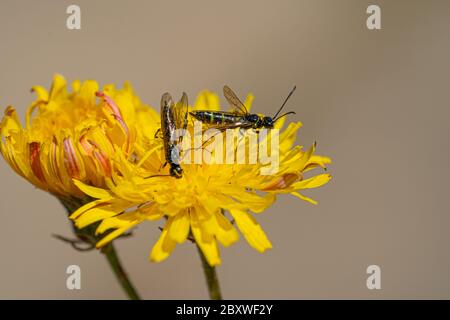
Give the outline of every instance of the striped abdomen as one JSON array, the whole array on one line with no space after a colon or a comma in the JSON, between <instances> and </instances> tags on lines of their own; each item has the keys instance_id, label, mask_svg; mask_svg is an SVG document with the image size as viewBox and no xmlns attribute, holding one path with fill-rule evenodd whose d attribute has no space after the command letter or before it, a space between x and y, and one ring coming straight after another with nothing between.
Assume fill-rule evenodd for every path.
<instances>
[{"instance_id":1,"label":"striped abdomen","mask_svg":"<svg viewBox=\"0 0 450 320\"><path fill-rule=\"evenodd\" d=\"M202 122L209 124L230 124L235 123L241 120L242 116L224 112L216 111L193 111L189 113L196 119Z\"/></svg>"}]
</instances>

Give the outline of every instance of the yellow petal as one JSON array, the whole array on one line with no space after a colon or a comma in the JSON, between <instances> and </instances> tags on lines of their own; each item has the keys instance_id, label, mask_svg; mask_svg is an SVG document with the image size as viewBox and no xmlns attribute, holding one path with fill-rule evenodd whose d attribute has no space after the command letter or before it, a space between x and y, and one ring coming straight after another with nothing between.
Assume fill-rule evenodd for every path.
<instances>
[{"instance_id":1,"label":"yellow petal","mask_svg":"<svg viewBox=\"0 0 450 320\"><path fill-rule=\"evenodd\" d=\"M16 111L12 106L8 106L5 110L4 115L5 115L1 122L0 127L1 131L1 135L7 137L13 132L22 131L22 128L18 117Z\"/></svg>"},{"instance_id":2,"label":"yellow petal","mask_svg":"<svg viewBox=\"0 0 450 320\"><path fill-rule=\"evenodd\" d=\"M333 163L332 162L332 160L328 157L316 155L312 155L308 161L307 162L304 170L302 171L306 172L318 166L325 168L327 164Z\"/></svg>"},{"instance_id":3,"label":"yellow petal","mask_svg":"<svg viewBox=\"0 0 450 320\"><path fill-rule=\"evenodd\" d=\"M331 180L332 176L329 174L322 174L315 176L308 179L299 181L292 184L293 189L306 189L319 187L325 184L329 181Z\"/></svg>"},{"instance_id":4,"label":"yellow petal","mask_svg":"<svg viewBox=\"0 0 450 320\"><path fill-rule=\"evenodd\" d=\"M191 229L197 244L200 248L204 255L207 261L210 266L220 265L221 261L218 247L216 241L214 237L197 218L195 214L192 209L191 213Z\"/></svg>"},{"instance_id":5,"label":"yellow petal","mask_svg":"<svg viewBox=\"0 0 450 320\"><path fill-rule=\"evenodd\" d=\"M303 170L315 151L316 145L316 143L314 143L310 148L308 151L303 153L300 159L296 164L296 169L297 167L300 171L304 171Z\"/></svg>"},{"instance_id":6,"label":"yellow petal","mask_svg":"<svg viewBox=\"0 0 450 320\"><path fill-rule=\"evenodd\" d=\"M79 208L70 215L69 218L73 220L77 218L85 212L100 204L102 204L108 201L108 199L100 199L102 200L98 200L92 201L86 204Z\"/></svg>"},{"instance_id":7,"label":"yellow petal","mask_svg":"<svg viewBox=\"0 0 450 320\"><path fill-rule=\"evenodd\" d=\"M130 207L130 202L119 199L116 199L112 202L99 205L85 212L80 216L76 219L75 223L78 228L83 228L88 225L101 220L112 217L118 214L123 212Z\"/></svg>"},{"instance_id":8,"label":"yellow petal","mask_svg":"<svg viewBox=\"0 0 450 320\"><path fill-rule=\"evenodd\" d=\"M132 223L137 221L139 224L143 220L141 216L137 211L130 211L132 212L128 212L121 214L120 214L114 217L104 219L97 228L96 230L96 234L101 234L105 232L110 229L118 229L122 228L127 227Z\"/></svg>"},{"instance_id":9,"label":"yellow petal","mask_svg":"<svg viewBox=\"0 0 450 320\"><path fill-rule=\"evenodd\" d=\"M51 87L49 97L50 100L54 99L58 96L66 93L66 82L65 78L61 75L59 74L55 74L53 78L52 86Z\"/></svg>"},{"instance_id":10,"label":"yellow petal","mask_svg":"<svg viewBox=\"0 0 450 320\"><path fill-rule=\"evenodd\" d=\"M73 179L74 184L83 192L88 195L94 198L100 199L105 198L111 198L111 193L104 189L99 188L87 185L80 181L75 179Z\"/></svg>"},{"instance_id":11,"label":"yellow petal","mask_svg":"<svg viewBox=\"0 0 450 320\"><path fill-rule=\"evenodd\" d=\"M168 236L168 231L170 228L173 218L169 218L157 242L153 247L152 251L150 255L150 260L154 262L160 262L168 258L171 253L174 249L176 245L176 242L172 240Z\"/></svg>"},{"instance_id":12,"label":"yellow petal","mask_svg":"<svg viewBox=\"0 0 450 320\"><path fill-rule=\"evenodd\" d=\"M294 143L296 139L297 133L297 131L301 128L302 124L301 122L297 122L295 123L290 123L286 129L280 134L279 139L280 142L279 149L281 153L286 152L291 148Z\"/></svg>"},{"instance_id":13,"label":"yellow petal","mask_svg":"<svg viewBox=\"0 0 450 320\"><path fill-rule=\"evenodd\" d=\"M235 220L238 227L242 233L249 244L251 246L258 251L262 253L268 249L272 249L272 245L265 233L261 227L251 215L244 211L240 210L230 210L231 214Z\"/></svg>"},{"instance_id":14,"label":"yellow petal","mask_svg":"<svg viewBox=\"0 0 450 320\"><path fill-rule=\"evenodd\" d=\"M99 209L100 208L93 208L78 218L75 223L77 227L81 229L95 222L117 215L117 213L112 211Z\"/></svg>"},{"instance_id":15,"label":"yellow petal","mask_svg":"<svg viewBox=\"0 0 450 320\"><path fill-rule=\"evenodd\" d=\"M72 83L72 91L75 92L79 92L79 91L81 87L81 81L79 80L74 80Z\"/></svg>"},{"instance_id":16,"label":"yellow petal","mask_svg":"<svg viewBox=\"0 0 450 320\"><path fill-rule=\"evenodd\" d=\"M197 218L201 220L202 220L201 216L203 215L207 215L209 213L210 215L219 210L219 205L217 199L211 195L207 192L205 192L201 194L200 193L199 198L202 209L206 210L206 214L199 210L197 213ZM229 199L231 203L232 201L233 200Z\"/></svg>"},{"instance_id":17,"label":"yellow petal","mask_svg":"<svg viewBox=\"0 0 450 320\"><path fill-rule=\"evenodd\" d=\"M190 218L189 214L186 209L176 215L173 219L171 226L169 230L169 237L174 241L178 243L183 243L187 238L189 233L190 223Z\"/></svg>"},{"instance_id":18,"label":"yellow petal","mask_svg":"<svg viewBox=\"0 0 450 320\"><path fill-rule=\"evenodd\" d=\"M46 89L44 87L40 86L33 86L32 88L32 92L35 92L37 96L37 98L36 100L44 101L48 101L48 93Z\"/></svg>"},{"instance_id":19,"label":"yellow petal","mask_svg":"<svg viewBox=\"0 0 450 320\"><path fill-rule=\"evenodd\" d=\"M95 102L96 98L95 97L95 92L99 91L99 86L97 82L93 80L86 80L81 84L80 89L78 95L82 100L83 98L83 103L87 106L95 106Z\"/></svg>"},{"instance_id":20,"label":"yellow petal","mask_svg":"<svg viewBox=\"0 0 450 320\"><path fill-rule=\"evenodd\" d=\"M316 205L319 203L316 200L312 199L301 194L297 192L291 192L291 194L297 197L302 200L306 201L312 204Z\"/></svg>"},{"instance_id":21,"label":"yellow petal","mask_svg":"<svg viewBox=\"0 0 450 320\"><path fill-rule=\"evenodd\" d=\"M240 202L242 206L256 213L259 213L263 211L271 205L272 205L276 198L274 194L266 194L262 196L255 193L245 191L244 189L240 190L235 187L233 188L223 188L222 191L229 194L234 199Z\"/></svg>"},{"instance_id":22,"label":"yellow petal","mask_svg":"<svg viewBox=\"0 0 450 320\"><path fill-rule=\"evenodd\" d=\"M150 221L156 220L161 218L163 217L163 213L155 202L139 207L137 211L142 217Z\"/></svg>"},{"instance_id":23,"label":"yellow petal","mask_svg":"<svg viewBox=\"0 0 450 320\"><path fill-rule=\"evenodd\" d=\"M214 221L215 227L214 232L215 236L220 243L225 247L227 247L239 240L239 235L237 231L227 218L219 210L212 219Z\"/></svg>"},{"instance_id":24,"label":"yellow petal","mask_svg":"<svg viewBox=\"0 0 450 320\"><path fill-rule=\"evenodd\" d=\"M250 112L254 99L254 95L250 93L247 96L245 101L244 104L248 112L249 110Z\"/></svg>"},{"instance_id":25,"label":"yellow petal","mask_svg":"<svg viewBox=\"0 0 450 320\"><path fill-rule=\"evenodd\" d=\"M96 245L97 248L101 248L102 247L111 241L120 236L131 228L135 226L140 221L133 221L135 222L131 222L125 227L120 228L110 233L99 241Z\"/></svg>"},{"instance_id":26,"label":"yellow petal","mask_svg":"<svg viewBox=\"0 0 450 320\"><path fill-rule=\"evenodd\" d=\"M199 110L220 110L220 104L218 95L209 91L205 90L200 93L197 97L195 104L195 108Z\"/></svg>"}]
</instances>

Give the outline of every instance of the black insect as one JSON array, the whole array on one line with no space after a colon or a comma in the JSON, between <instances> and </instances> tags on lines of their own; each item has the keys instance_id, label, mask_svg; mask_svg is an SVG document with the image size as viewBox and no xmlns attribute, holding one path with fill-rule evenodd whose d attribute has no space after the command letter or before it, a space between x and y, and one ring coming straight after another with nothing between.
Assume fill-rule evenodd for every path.
<instances>
[{"instance_id":1,"label":"black insect","mask_svg":"<svg viewBox=\"0 0 450 320\"><path fill-rule=\"evenodd\" d=\"M293 93L296 89L296 87L293 88L277 112L273 117L265 116L261 116L257 114L250 114L247 110L245 106L233 91L226 84L223 89L224 95L225 97L232 107L232 111L229 112L223 111L195 110L190 112L191 116L209 126L223 131L227 129L239 128L248 129L256 129L265 128L272 129L276 121L285 116L291 114L295 114L295 112L291 111L279 116L278 116Z\"/></svg>"},{"instance_id":2,"label":"black insect","mask_svg":"<svg viewBox=\"0 0 450 320\"><path fill-rule=\"evenodd\" d=\"M182 129L186 130L187 126L188 106L188 99L186 93L183 93L181 100L178 103L174 104L171 96L169 93L164 93L161 99L161 107L160 111L161 121L161 129L156 132L155 137L161 132L164 144L164 152L166 163L162 166L165 167L168 163L170 167L169 175L178 179L182 177L183 170L180 165L180 155L181 149L182 135L177 139L175 139L177 129ZM155 175L158 176L168 176L166 175Z\"/></svg>"}]
</instances>

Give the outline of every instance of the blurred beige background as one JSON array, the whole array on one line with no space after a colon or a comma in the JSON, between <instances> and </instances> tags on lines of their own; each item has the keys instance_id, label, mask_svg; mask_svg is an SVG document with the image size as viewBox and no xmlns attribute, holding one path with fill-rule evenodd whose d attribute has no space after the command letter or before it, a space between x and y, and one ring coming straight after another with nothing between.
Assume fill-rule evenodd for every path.
<instances>
[{"instance_id":1,"label":"blurred beige background","mask_svg":"<svg viewBox=\"0 0 450 320\"><path fill-rule=\"evenodd\" d=\"M331 183L307 194L320 201L317 207L290 197L281 197L271 209L257 217L275 246L266 255L255 252L243 241L222 251L223 261L219 273L224 297L237 299L382 298L450 298L450 207L448 202L450 174L449 162L450 76L450 2L444 1L205 1L19 1L1 0L0 8L0 106L14 105L22 116L28 103L34 98L28 90L35 84L49 86L54 72L62 73L68 80L92 78L104 83L131 81L144 102L157 106L162 92L169 91L178 97L183 89L193 98L203 88L219 91L227 83L243 96L250 91L256 95L254 109L272 115L294 83L299 88L289 104L298 114L292 118L304 123L298 141L305 146L317 141L319 153L333 157L334 164L329 168L334 177ZM50 237L52 233L70 235L70 228L63 209L55 199L22 180L1 159L0 164L1 223L0 242L0 298L102 298L123 299L124 295L99 252L81 253ZM208 298L197 251L190 243L179 246L166 262L159 264L148 263L147 257L159 234L158 223L146 223L137 229L132 239L117 241L119 253L142 296L148 299ZM66 266L77 263L82 269L82 291L70 291L65 288ZM365 26L368 4L380 4L382 12L382 31L369 31ZM82 12L82 28L79 32L66 29L66 6L79 4ZM366 268L374 263L382 267L382 290L367 290L366 285Z\"/></svg>"}]
</instances>

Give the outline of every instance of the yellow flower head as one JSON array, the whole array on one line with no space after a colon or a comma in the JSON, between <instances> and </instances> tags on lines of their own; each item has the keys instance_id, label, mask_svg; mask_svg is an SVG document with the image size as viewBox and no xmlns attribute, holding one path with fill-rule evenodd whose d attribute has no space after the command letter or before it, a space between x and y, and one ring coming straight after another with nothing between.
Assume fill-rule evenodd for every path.
<instances>
[{"instance_id":1,"label":"yellow flower head","mask_svg":"<svg viewBox=\"0 0 450 320\"><path fill-rule=\"evenodd\" d=\"M319 167L324 168L332 160L315 154L315 144L306 150L299 146L294 146L297 132L302 123L290 123L279 136L279 169L271 175L261 175L260 170L264 165L260 163L252 164L224 164L216 163L182 164L183 174L179 180L167 175L169 168L163 166L166 160L163 151L163 140L155 134L160 126L158 117L156 121L153 112L138 117L138 130L144 130L146 134L132 142L132 154L121 148L112 156L113 168L110 175L105 178L105 187L95 187L80 179L74 179L75 186L95 200L80 208L71 215L77 227L82 228L94 223L99 223L96 233L106 235L97 243L97 247L101 247L145 220L163 220L165 224L158 241L154 246L150 255L151 260L157 262L165 260L171 253L175 247L189 239L197 243L211 266L221 264L218 243L226 247L236 242L239 238L238 229L250 245L260 253L273 246L260 226L253 216L262 212L272 205L278 194L289 193L301 199L315 204L315 201L299 193L300 190L318 187L328 182L332 176L325 173L309 177L304 176L308 171ZM193 108L219 110L219 99L216 94L205 91L199 95ZM254 96L248 95L245 105L249 108ZM284 119L275 123L278 129L283 126ZM117 106L123 109L121 102L116 101ZM193 130L190 120L188 130Z\"/></svg>"},{"instance_id":2,"label":"yellow flower head","mask_svg":"<svg viewBox=\"0 0 450 320\"><path fill-rule=\"evenodd\" d=\"M81 198L86 195L74 185L73 178L96 187L105 187L105 178L112 175L112 157L118 149L126 155L133 154L133 145L146 134L139 127L141 121L137 120L142 113L151 118L152 109L144 106L134 94L130 85L126 84L123 89L117 89L112 85L106 85L100 93L97 81L88 80L83 82L73 81L72 92L68 92L65 79L59 75L55 75L49 92L39 85L32 88L38 97L29 107L26 114L25 128L21 125L14 108L10 106L5 111L5 115L0 124L0 150L4 158L15 171L34 185L59 197L75 197Z\"/></svg>"}]
</instances>

